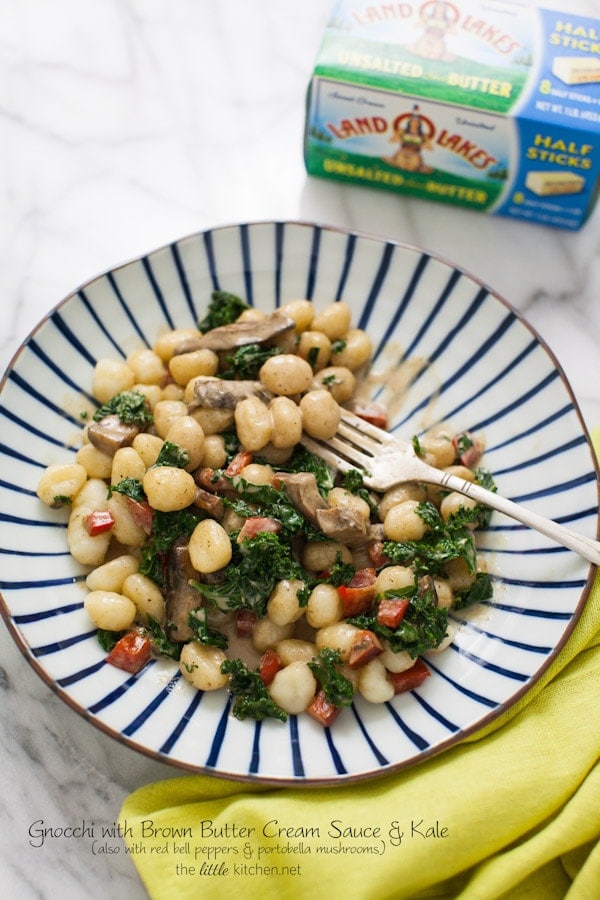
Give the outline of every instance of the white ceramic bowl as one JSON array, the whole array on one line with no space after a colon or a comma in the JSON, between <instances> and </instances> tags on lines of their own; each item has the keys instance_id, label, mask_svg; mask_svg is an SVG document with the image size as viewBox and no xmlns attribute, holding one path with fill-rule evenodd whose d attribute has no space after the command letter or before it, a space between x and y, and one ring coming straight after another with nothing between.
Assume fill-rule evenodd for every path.
<instances>
[{"instance_id":1,"label":"white ceramic bowl","mask_svg":"<svg viewBox=\"0 0 600 900\"><path fill-rule=\"evenodd\" d=\"M390 406L397 434L409 438L439 421L478 433L486 442L485 466L494 474L499 492L592 537L598 528L597 472L588 437L571 390L549 349L512 307L477 280L447 262L412 247L306 223L267 222L224 227L186 237L91 280L55 307L24 342L4 376L0 397L1 435L0 533L2 612L9 629L28 662L60 697L102 731L149 755L189 770L274 783L322 783L370 777L416 763L455 744L502 713L534 684L568 638L586 601L592 571L577 555L495 513L479 542L494 580L494 600L451 616L457 630L450 649L428 660L433 675L417 690L378 707L358 700L326 730L305 716L287 721L242 722L230 716L226 691L201 694L180 678L176 663L158 660L133 677L107 664L83 607L85 571L67 553L66 512L47 509L36 498L36 487L46 464L73 459L83 399L89 401L94 362L103 357L123 357L138 345L151 345L161 329L196 325L214 289L224 289L267 311L292 298L310 298L318 308L336 299L350 303L356 324L369 331L375 346L374 369L388 374L375 393ZM400 403L392 370L417 357L428 364L410 380Z\"/></svg>"}]
</instances>

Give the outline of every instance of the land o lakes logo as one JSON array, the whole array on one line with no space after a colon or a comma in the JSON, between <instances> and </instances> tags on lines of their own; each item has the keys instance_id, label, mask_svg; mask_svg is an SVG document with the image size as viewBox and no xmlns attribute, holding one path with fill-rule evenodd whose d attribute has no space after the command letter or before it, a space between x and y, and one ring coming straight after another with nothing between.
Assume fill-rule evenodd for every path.
<instances>
[{"instance_id":1,"label":"land o lakes logo","mask_svg":"<svg viewBox=\"0 0 600 900\"><path fill-rule=\"evenodd\" d=\"M410 111L400 114L391 121L382 116L355 117L342 119L338 124L328 123L327 128L338 140L376 135L389 135L389 142L399 145L393 154L382 156L383 161L396 168L411 172L429 173L434 170L425 163L424 152L439 147L455 154L463 159L477 170L484 170L497 163L497 158L474 141L457 132L443 128L438 130L431 119L420 111L419 105L415 104Z\"/></svg>"},{"instance_id":2,"label":"land o lakes logo","mask_svg":"<svg viewBox=\"0 0 600 900\"><path fill-rule=\"evenodd\" d=\"M500 54L507 55L511 54L521 46L520 41L497 23L480 14L473 14L462 9L460 3L447 2L447 0L428 0L420 5L400 2L392 3L369 4L362 8L355 8L351 13L353 20L362 27L386 23L412 20L412 24L419 30L419 35L407 48L414 54L426 59L450 62L456 59L446 46L446 38L453 34L468 34L484 42Z\"/></svg>"}]
</instances>

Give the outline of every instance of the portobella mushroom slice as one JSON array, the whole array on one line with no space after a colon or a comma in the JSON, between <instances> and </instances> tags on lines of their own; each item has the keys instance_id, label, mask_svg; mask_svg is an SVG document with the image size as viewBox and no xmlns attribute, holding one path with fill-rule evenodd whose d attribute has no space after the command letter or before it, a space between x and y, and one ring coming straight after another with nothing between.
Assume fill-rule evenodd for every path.
<instances>
[{"instance_id":1,"label":"portobella mushroom slice","mask_svg":"<svg viewBox=\"0 0 600 900\"><path fill-rule=\"evenodd\" d=\"M225 409L234 410L239 402L249 397L255 396L267 404L274 396L264 389L260 381L246 380L231 380L205 376L200 376L195 379L193 386L194 395L196 399L189 404L189 410L199 407L213 409Z\"/></svg>"},{"instance_id":2,"label":"portobella mushroom slice","mask_svg":"<svg viewBox=\"0 0 600 900\"><path fill-rule=\"evenodd\" d=\"M134 439L141 430L140 426L123 422L117 414L110 414L90 425L87 432L90 443L99 450L113 457L118 449L131 445Z\"/></svg>"},{"instance_id":3,"label":"portobella mushroom slice","mask_svg":"<svg viewBox=\"0 0 600 900\"><path fill-rule=\"evenodd\" d=\"M260 320L249 320L237 321L230 324L217 327L196 338L190 338L176 348L175 355L179 355L201 349L209 349L216 352L232 350L245 345L257 343L262 344L282 334L295 328L295 321L278 311Z\"/></svg>"}]
</instances>

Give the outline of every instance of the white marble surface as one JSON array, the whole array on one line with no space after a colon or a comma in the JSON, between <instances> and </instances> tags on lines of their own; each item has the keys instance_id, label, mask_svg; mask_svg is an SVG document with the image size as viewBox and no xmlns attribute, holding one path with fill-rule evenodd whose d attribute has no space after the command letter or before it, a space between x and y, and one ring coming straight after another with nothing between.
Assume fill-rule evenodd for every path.
<instances>
[{"instance_id":1,"label":"white marble surface","mask_svg":"<svg viewBox=\"0 0 600 900\"><path fill-rule=\"evenodd\" d=\"M589 427L600 421L600 302L600 206L581 232L568 233L305 177L301 150L305 91L329 6L328 0L176 0L0 0L0 298L0 363L3 371L19 344L48 309L80 283L104 269L195 230L241 221L297 218L358 229L416 244L455 262L490 285L522 311L550 346L565 372ZM146 896L128 857L92 855L89 840L49 838L43 847L32 847L28 828L41 819L46 826L111 825L127 792L147 782L176 775L177 771L145 758L98 733L58 700L25 663L2 625L0 629L0 744L1 748L0 865L3 894L21 900L38 898L138 900ZM592 15L600 13L598 0L562 0L563 8ZM547 0L545 7L560 9L562 4Z\"/></svg>"}]
</instances>

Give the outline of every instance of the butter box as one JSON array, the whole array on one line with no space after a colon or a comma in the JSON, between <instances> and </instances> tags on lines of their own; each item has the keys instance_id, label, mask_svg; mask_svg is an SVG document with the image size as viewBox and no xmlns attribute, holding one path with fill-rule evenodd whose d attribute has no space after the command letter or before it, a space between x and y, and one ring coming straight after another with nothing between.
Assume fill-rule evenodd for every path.
<instances>
[{"instance_id":1,"label":"butter box","mask_svg":"<svg viewBox=\"0 0 600 900\"><path fill-rule=\"evenodd\" d=\"M503 0L468 0L376 3L369 0L338 0L330 15L309 86L304 141L305 164L309 174L393 190L414 197L450 202L464 207L570 229L579 229L591 212L600 186L600 20L535 8Z\"/></svg>"}]
</instances>

